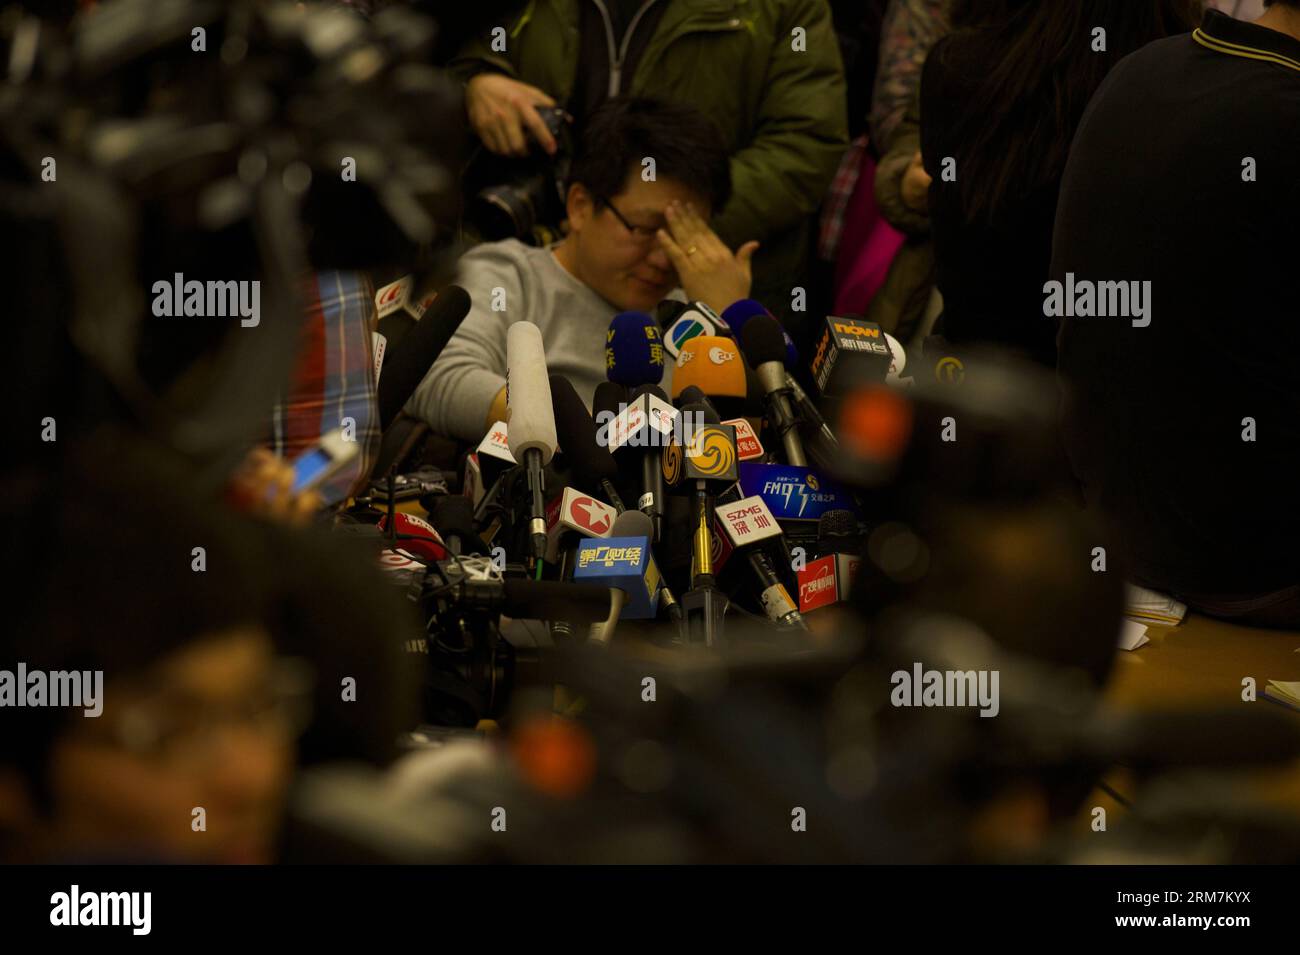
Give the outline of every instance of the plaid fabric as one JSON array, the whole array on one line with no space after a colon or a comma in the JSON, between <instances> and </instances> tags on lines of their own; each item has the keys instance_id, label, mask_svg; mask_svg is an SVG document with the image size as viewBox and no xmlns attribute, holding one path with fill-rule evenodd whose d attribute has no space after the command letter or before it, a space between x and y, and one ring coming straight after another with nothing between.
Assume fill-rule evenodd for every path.
<instances>
[{"instance_id":1,"label":"plaid fabric","mask_svg":"<svg viewBox=\"0 0 1300 955\"><path fill-rule=\"evenodd\" d=\"M320 272L304 278L303 293L306 308L301 333L299 358L287 393L274 409L270 446L277 455L292 458L316 444L321 436L352 421L361 453L320 489L326 505L343 501L368 475L378 450L380 435L371 333L378 323L372 282L361 272Z\"/></svg>"},{"instance_id":2,"label":"plaid fabric","mask_svg":"<svg viewBox=\"0 0 1300 955\"><path fill-rule=\"evenodd\" d=\"M869 139L865 134L852 141L842 158L823 204L818 240L818 255L823 261L834 262L844 227L844 218L859 178L863 160L867 154Z\"/></svg>"},{"instance_id":3,"label":"plaid fabric","mask_svg":"<svg viewBox=\"0 0 1300 955\"><path fill-rule=\"evenodd\" d=\"M869 118L869 131L881 155L890 148L894 131L903 118L918 89L923 67L930 50L950 29L949 11L952 0L891 0L882 29L880 60Z\"/></svg>"},{"instance_id":4,"label":"plaid fabric","mask_svg":"<svg viewBox=\"0 0 1300 955\"><path fill-rule=\"evenodd\" d=\"M891 0L883 21L879 63L869 119L869 134L881 155L888 151L891 138L916 93L925 59L933 45L950 30L948 9L952 0ZM859 178L869 140L864 136L853 142L842 158L823 207L818 240L818 256L826 261L835 261L843 230L845 214Z\"/></svg>"}]
</instances>

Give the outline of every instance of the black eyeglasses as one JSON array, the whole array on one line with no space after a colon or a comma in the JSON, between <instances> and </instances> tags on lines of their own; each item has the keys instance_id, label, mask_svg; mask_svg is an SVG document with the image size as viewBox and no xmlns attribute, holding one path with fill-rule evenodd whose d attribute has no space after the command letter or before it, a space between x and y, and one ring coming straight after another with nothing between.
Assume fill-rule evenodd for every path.
<instances>
[{"instance_id":1,"label":"black eyeglasses","mask_svg":"<svg viewBox=\"0 0 1300 955\"><path fill-rule=\"evenodd\" d=\"M617 209L608 198L596 194L597 201L609 209L623 226L640 242L645 243L653 241L660 227L650 227L634 225L627 220Z\"/></svg>"}]
</instances>

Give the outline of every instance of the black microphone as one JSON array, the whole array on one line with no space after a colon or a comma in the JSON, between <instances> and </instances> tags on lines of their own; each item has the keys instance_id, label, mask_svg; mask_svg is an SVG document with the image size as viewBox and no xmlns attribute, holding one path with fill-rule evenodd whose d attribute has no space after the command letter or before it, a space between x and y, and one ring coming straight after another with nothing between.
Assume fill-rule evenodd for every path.
<instances>
[{"instance_id":1,"label":"black microphone","mask_svg":"<svg viewBox=\"0 0 1300 955\"><path fill-rule=\"evenodd\" d=\"M593 485L599 487L608 502L621 513L625 508L613 482L618 475L618 468L610 451L599 443L596 424L570 381L562 376L552 375L549 379L559 449L564 453L574 473L574 482L580 489L591 491Z\"/></svg>"},{"instance_id":2,"label":"black microphone","mask_svg":"<svg viewBox=\"0 0 1300 955\"><path fill-rule=\"evenodd\" d=\"M473 506L467 498L457 495L444 495L435 500L430 514L431 522L442 538L444 543L453 556L488 553L488 549L479 536L473 518Z\"/></svg>"},{"instance_id":3,"label":"black microphone","mask_svg":"<svg viewBox=\"0 0 1300 955\"><path fill-rule=\"evenodd\" d=\"M611 602L608 588L592 584L531 580L523 578L506 578L502 581L503 599L499 609L502 613L513 618L544 620L566 619L574 622L593 623L608 620Z\"/></svg>"},{"instance_id":4,"label":"black microphone","mask_svg":"<svg viewBox=\"0 0 1300 955\"><path fill-rule=\"evenodd\" d=\"M728 537L735 551L742 553L753 571L759 584L759 599L765 613L770 620L796 629L807 629L797 606L781 578L776 572L766 548L774 542L784 551L788 551L780 524L761 497L756 495L717 506L715 511L719 524Z\"/></svg>"},{"instance_id":5,"label":"black microphone","mask_svg":"<svg viewBox=\"0 0 1300 955\"><path fill-rule=\"evenodd\" d=\"M550 382L560 449L569 459L576 480L593 481L600 486L617 512L621 515L627 510L612 482L618 472L614 456L600 443L598 429L570 382L561 376L551 376ZM651 445L643 450L643 487L651 489L650 493L641 495L639 511L650 520L650 529L643 534L654 544L656 519L661 518L664 499L660 461L660 447ZM682 610L665 582L660 590L664 605L671 619L681 624ZM647 393L659 398L668 407L661 388L653 385L644 385L637 389L637 397ZM606 392L617 398L618 393Z\"/></svg>"},{"instance_id":6,"label":"black microphone","mask_svg":"<svg viewBox=\"0 0 1300 955\"><path fill-rule=\"evenodd\" d=\"M734 428L721 424L716 412L705 404L685 405L681 410L681 440L664 448L661 464L665 484L678 492L688 492L692 498L692 547L691 590L682 596L681 602L687 625L687 641L715 647L722 640L722 624L727 602L716 586L713 556L713 494L734 484L738 475Z\"/></svg>"},{"instance_id":7,"label":"black microphone","mask_svg":"<svg viewBox=\"0 0 1300 955\"><path fill-rule=\"evenodd\" d=\"M711 409L715 414L719 414L718 409L700 387L693 385L689 385L678 395L677 404L679 408L684 408L688 405L701 404Z\"/></svg>"},{"instance_id":8,"label":"black microphone","mask_svg":"<svg viewBox=\"0 0 1300 955\"><path fill-rule=\"evenodd\" d=\"M786 348L783 330L776 320L766 315L757 315L746 322L742 330L742 346L747 359L753 368L767 399L768 420L783 442L788 464L800 467L807 467L807 461L797 429L797 421L791 406L791 397L784 365Z\"/></svg>"},{"instance_id":9,"label":"black microphone","mask_svg":"<svg viewBox=\"0 0 1300 955\"><path fill-rule=\"evenodd\" d=\"M594 391L592 406L592 413L598 425L603 427L606 422L621 413L624 407L628 403L629 391L624 385L607 380L599 383Z\"/></svg>"},{"instance_id":10,"label":"black microphone","mask_svg":"<svg viewBox=\"0 0 1300 955\"><path fill-rule=\"evenodd\" d=\"M844 509L835 509L824 512L818 520L816 549L818 557L838 553L861 555L865 545L865 536L863 528L857 517L852 511Z\"/></svg>"},{"instance_id":11,"label":"black microphone","mask_svg":"<svg viewBox=\"0 0 1300 955\"><path fill-rule=\"evenodd\" d=\"M393 346L389 348L377 390L377 402L381 429L387 429L408 401L468 314L471 304L469 294L460 286L450 285L440 292L421 320Z\"/></svg>"},{"instance_id":12,"label":"black microphone","mask_svg":"<svg viewBox=\"0 0 1300 955\"><path fill-rule=\"evenodd\" d=\"M661 462L662 445L648 445L637 449L641 456L642 474L641 488L642 492L637 501L638 509L651 519L653 531L651 539L655 542L661 541L665 501ZM632 400L636 401L647 395L658 401L658 406L649 401L645 402L647 414L652 414L658 409L664 411L672 408L663 389L656 384L644 384L635 389Z\"/></svg>"}]
</instances>

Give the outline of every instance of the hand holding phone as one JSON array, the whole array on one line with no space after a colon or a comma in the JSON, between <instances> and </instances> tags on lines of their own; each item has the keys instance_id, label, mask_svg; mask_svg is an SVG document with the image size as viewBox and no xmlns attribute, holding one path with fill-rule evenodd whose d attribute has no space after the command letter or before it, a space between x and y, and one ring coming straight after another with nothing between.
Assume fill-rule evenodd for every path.
<instances>
[{"instance_id":1,"label":"hand holding phone","mask_svg":"<svg viewBox=\"0 0 1300 955\"><path fill-rule=\"evenodd\" d=\"M359 452L356 443L343 441L340 432L333 432L291 462L278 457L268 449L260 447L251 450L230 483L228 497L235 506L242 510L295 526L307 523L323 504L317 489Z\"/></svg>"}]
</instances>

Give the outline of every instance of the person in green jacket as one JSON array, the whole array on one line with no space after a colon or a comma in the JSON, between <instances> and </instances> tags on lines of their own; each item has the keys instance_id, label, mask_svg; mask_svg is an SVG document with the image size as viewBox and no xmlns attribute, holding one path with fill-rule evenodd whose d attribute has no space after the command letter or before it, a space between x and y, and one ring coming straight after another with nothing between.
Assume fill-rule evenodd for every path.
<instances>
[{"instance_id":1,"label":"person in green jacket","mask_svg":"<svg viewBox=\"0 0 1300 955\"><path fill-rule=\"evenodd\" d=\"M776 314L789 318L798 287L804 287L811 214L819 207L847 142L846 93L841 59L826 0L531 0L518 14L468 43L448 65L465 83L469 123L487 149L500 155L525 155L533 139L550 153L556 146L535 108L560 105L580 118L609 96L631 94L687 103L709 116L722 133L730 155L733 195L712 223L719 236L733 250L754 239L761 244L753 262L754 294Z\"/></svg>"}]
</instances>

